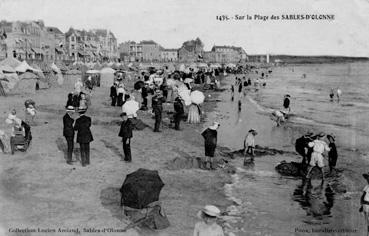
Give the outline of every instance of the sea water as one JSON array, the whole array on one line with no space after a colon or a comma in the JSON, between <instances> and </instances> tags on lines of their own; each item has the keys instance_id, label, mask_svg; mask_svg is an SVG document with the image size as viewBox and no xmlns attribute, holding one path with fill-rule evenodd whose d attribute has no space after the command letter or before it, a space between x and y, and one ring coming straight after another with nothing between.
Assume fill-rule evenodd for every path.
<instances>
[{"instance_id":1,"label":"sea water","mask_svg":"<svg viewBox=\"0 0 369 236\"><path fill-rule=\"evenodd\" d=\"M232 100L230 90L221 95L222 100L219 104L215 112L209 115L209 121L216 119L221 122L218 136L219 144L235 150L243 148L243 140L249 129L255 129L259 132L256 138L256 144L276 148L287 151L294 151L294 141L306 131L323 132L335 135L339 156L337 167L342 173L339 181L346 186L346 192L334 193L330 187L326 185L322 187L316 186L310 189L308 196L303 196L302 179L281 177L273 168L282 160L297 161L297 157L292 155L285 155L277 156L272 159L257 158L252 168L241 167L233 178L234 182L226 187L226 193L231 200L233 199L238 212L242 212L243 219L240 223L239 235L247 235L247 231L257 233L275 235L290 235L308 233L315 235L335 235L339 230L360 233L363 229L363 219L357 210L359 206L359 200L364 181L361 177L362 173L366 171L369 133L369 126L367 120L369 116L369 95L367 91L369 87L369 63L347 63L343 64L320 64L279 67L271 68L272 72L262 71L269 76L261 82L266 82L266 86L256 90L253 86L246 92L246 96L235 92ZM277 127L270 117L271 112L282 108L284 94L290 94L292 115L287 124ZM338 87L342 92L339 102L336 96L332 102L328 96L332 87L336 91ZM235 80L231 77L227 77L224 86L230 86ZM238 100L241 100L241 111L238 110ZM254 78L259 75L244 75Z\"/></svg>"}]
</instances>

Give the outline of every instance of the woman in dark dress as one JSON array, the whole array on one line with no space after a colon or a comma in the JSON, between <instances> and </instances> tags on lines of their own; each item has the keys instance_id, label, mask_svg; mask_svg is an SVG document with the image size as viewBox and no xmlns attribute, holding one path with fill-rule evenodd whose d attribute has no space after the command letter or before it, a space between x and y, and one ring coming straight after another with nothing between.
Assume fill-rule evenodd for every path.
<instances>
[{"instance_id":1,"label":"woman in dark dress","mask_svg":"<svg viewBox=\"0 0 369 236\"><path fill-rule=\"evenodd\" d=\"M204 130L201 135L204 137L205 145L205 167L208 169L215 169L214 162L214 155L217 144L217 130L220 125L216 122L214 122L213 125Z\"/></svg>"},{"instance_id":2,"label":"woman in dark dress","mask_svg":"<svg viewBox=\"0 0 369 236\"><path fill-rule=\"evenodd\" d=\"M329 145L330 151L328 153L328 160L330 171L331 174L332 172L335 168L338 156L334 137L331 135L327 135L327 139L329 140Z\"/></svg>"}]
</instances>

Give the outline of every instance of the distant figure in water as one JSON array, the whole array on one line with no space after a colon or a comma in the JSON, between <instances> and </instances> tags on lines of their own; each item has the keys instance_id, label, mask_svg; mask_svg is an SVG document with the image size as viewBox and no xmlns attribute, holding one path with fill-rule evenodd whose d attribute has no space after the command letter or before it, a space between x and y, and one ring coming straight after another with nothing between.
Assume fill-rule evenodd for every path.
<instances>
[{"instance_id":1,"label":"distant figure in water","mask_svg":"<svg viewBox=\"0 0 369 236\"><path fill-rule=\"evenodd\" d=\"M369 175L368 173L364 173L366 174L363 174L364 179L367 181L367 185L364 187L362 196L361 197L361 206L359 210L359 212L363 212L367 228L367 236L369 236Z\"/></svg>"},{"instance_id":2,"label":"distant figure in water","mask_svg":"<svg viewBox=\"0 0 369 236\"><path fill-rule=\"evenodd\" d=\"M334 90L332 87L329 95L331 103L332 101L333 103L334 97Z\"/></svg>"},{"instance_id":3,"label":"distant figure in water","mask_svg":"<svg viewBox=\"0 0 369 236\"><path fill-rule=\"evenodd\" d=\"M306 74L304 74L303 73L302 78L306 78Z\"/></svg>"},{"instance_id":4,"label":"distant figure in water","mask_svg":"<svg viewBox=\"0 0 369 236\"><path fill-rule=\"evenodd\" d=\"M330 135L327 135L327 138L329 142L329 146L330 150L328 153L328 160L330 171L331 174L334 169L335 171L335 168L338 156L336 147L335 142L334 136Z\"/></svg>"},{"instance_id":5,"label":"distant figure in water","mask_svg":"<svg viewBox=\"0 0 369 236\"><path fill-rule=\"evenodd\" d=\"M337 95L336 93L337 98L337 102L341 101L340 100L340 97L342 93L341 89L339 88L337 88Z\"/></svg>"},{"instance_id":6,"label":"distant figure in water","mask_svg":"<svg viewBox=\"0 0 369 236\"><path fill-rule=\"evenodd\" d=\"M242 103L240 99L238 102L238 111L240 112L242 108Z\"/></svg>"},{"instance_id":7,"label":"distant figure in water","mask_svg":"<svg viewBox=\"0 0 369 236\"><path fill-rule=\"evenodd\" d=\"M247 154L251 155L251 159L252 161L255 154L254 152L255 146L255 137L257 134L257 133L254 129L250 129L247 134L244 141L244 154L245 158L244 163L248 160L246 158L246 154Z\"/></svg>"},{"instance_id":8,"label":"distant figure in water","mask_svg":"<svg viewBox=\"0 0 369 236\"><path fill-rule=\"evenodd\" d=\"M309 165L306 177L308 179L310 179L310 175L312 170L315 166L317 166L321 172L322 176L322 185L324 181L324 174L323 169L324 165L323 156L324 151L330 151L330 149L326 142L325 143L322 139L325 135L324 133L320 133L317 138L317 139L309 143L308 146L313 148L313 151Z\"/></svg>"}]
</instances>

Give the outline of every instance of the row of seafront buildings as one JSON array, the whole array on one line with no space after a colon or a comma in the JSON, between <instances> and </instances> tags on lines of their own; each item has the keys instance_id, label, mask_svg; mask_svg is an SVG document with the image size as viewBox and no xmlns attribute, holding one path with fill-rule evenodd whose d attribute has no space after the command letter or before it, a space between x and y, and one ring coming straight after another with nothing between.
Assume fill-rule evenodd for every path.
<instances>
[{"instance_id":1,"label":"row of seafront buildings","mask_svg":"<svg viewBox=\"0 0 369 236\"><path fill-rule=\"evenodd\" d=\"M114 61L118 60L117 40L112 32L105 29L96 29L87 31L83 30L78 30L71 28L65 33L64 33L56 27L45 26L44 22L40 20L38 21L29 21L25 22L19 21L12 22L4 21L0 21L0 60L10 56L20 60L59 61L82 61L86 62L95 61Z\"/></svg>"},{"instance_id":2,"label":"row of seafront buildings","mask_svg":"<svg viewBox=\"0 0 369 236\"><path fill-rule=\"evenodd\" d=\"M187 63L201 61L219 63L235 63L248 61L248 57L245 51L241 47L229 46L213 46L210 51L205 51L204 46L200 39L185 41L179 49L166 49L152 40L144 40L138 43L133 41L129 41L122 43L118 46L117 39L111 31L105 29L79 30L72 28L64 33L56 27L45 26L43 20L33 21L19 21L9 22L4 20L0 22L0 60L10 56L20 60L59 61L78 61L89 62L118 61L131 62L135 61L144 62L185 62Z\"/></svg>"},{"instance_id":3,"label":"row of seafront buildings","mask_svg":"<svg viewBox=\"0 0 369 236\"><path fill-rule=\"evenodd\" d=\"M248 61L248 57L244 49L240 47L230 46L213 46L210 51L205 51L204 46L199 38L184 42L182 46L178 49L166 49L157 43L151 40L145 40L138 43L133 41L129 41L119 44L119 53L121 61L131 62L135 61L146 62L185 62L187 63L201 61L216 63L236 63Z\"/></svg>"}]
</instances>

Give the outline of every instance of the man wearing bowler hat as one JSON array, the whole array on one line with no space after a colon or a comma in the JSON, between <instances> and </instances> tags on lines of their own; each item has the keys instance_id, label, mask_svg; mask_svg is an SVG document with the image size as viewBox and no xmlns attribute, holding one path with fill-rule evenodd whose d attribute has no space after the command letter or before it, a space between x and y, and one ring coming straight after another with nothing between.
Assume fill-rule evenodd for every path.
<instances>
[{"instance_id":1,"label":"man wearing bowler hat","mask_svg":"<svg viewBox=\"0 0 369 236\"><path fill-rule=\"evenodd\" d=\"M85 166L90 164L90 142L94 141L93 140L93 137L90 129L91 125L91 118L85 115L86 110L87 109L79 107L78 111L80 115L77 119L75 123L74 128L77 132L77 141L80 145L81 161L82 166Z\"/></svg>"},{"instance_id":2,"label":"man wearing bowler hat","mask_svg":"<svg viewBox=\"0 0 369 236\"><path fill-rule=\"evenodd\" d=\"M67 142L67 159L66 163L70 165L72 164L72 155L74 147L74 130L73 126L74 120L72 117L73 114L75 110L73 106L68 106L66 110L66 114L63 117L63 135L65 138Z\"/></svg>"}]
</instances>

